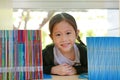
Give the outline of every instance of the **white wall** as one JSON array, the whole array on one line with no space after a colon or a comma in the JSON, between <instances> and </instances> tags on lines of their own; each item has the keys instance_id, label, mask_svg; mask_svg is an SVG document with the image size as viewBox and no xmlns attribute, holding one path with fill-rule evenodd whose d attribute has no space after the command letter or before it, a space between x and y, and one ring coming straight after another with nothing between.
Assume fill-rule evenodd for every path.
<instances>
[{"instance_id":1,"label":"white wall","mask_svg":"<svg viewBox=\"0 0 120 80\"><path fill-rule=\"evenodd\" d=\"M12 0L0 0L0 30L7 30L5 29L9 30L13 29L13 26L12 23L13 25L12 20L13 20L12 15L12 10L13 12L12 5Z\"/></svg>"},{"instance_id":2,"label":"white wall","mask_svg":"<svg viewBox=\"0 0 120 80\"><path fill-rule=\"evenodd\" d=\"M119 19L119 11L117 10L108 10L108 21L110 24L110 26L108 30L108 34L106 35L111 36L120 36L120 32Z\"/></svg>"}]
</instances>

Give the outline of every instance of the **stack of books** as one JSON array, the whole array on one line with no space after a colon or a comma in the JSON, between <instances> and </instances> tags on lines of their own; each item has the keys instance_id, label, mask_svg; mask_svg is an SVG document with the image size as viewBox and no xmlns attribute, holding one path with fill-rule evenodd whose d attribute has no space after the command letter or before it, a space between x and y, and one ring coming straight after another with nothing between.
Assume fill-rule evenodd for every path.
<instances>
[{"instance_id":1,"label":"stack of books","mask_svg":"<svg viewBox=\"0 0 120 80\"><path fill-rule=\"evenodd\" d=\"M119 63L120 59L120 37L89 37L87 38L87 42L88 58L88 79L91 80L120 80L120 61Z\"/></svg>"},{"instance_id":2,"label":"stack of books","mask_svg":"<svg viewBox=\"0 0 120 80\"><path fill-rule=\"evenodd\" d=\"M42 51L41 34L41 30L0 30L0 80L27 80L42 79L43 77L42 55Z\"/></svg>"}]
</instances>

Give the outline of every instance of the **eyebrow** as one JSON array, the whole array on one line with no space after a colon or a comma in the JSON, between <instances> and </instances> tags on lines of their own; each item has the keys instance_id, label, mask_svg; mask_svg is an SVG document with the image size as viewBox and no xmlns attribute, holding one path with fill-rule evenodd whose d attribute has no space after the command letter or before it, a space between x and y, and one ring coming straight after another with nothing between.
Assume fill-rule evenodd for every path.
<instances>
[{"instance_id":1,"label":"eyebrow","mask_svg":"<svg viewBox=\"0 0 120 80\"><path fill-rule=\"evenodd\" d=\"M71 32L73 30L66 30L68 31L64 31L67 32ZM61 31L55 31L57 32L53 32L56 33L61 33Z\"/></svg>"}]
</instances>

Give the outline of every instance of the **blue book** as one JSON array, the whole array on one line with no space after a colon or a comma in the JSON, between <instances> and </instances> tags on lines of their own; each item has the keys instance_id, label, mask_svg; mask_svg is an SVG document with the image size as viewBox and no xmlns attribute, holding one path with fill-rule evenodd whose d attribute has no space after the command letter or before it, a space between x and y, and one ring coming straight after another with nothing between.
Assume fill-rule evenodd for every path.
<instances>
[{"instance_id":1,"label":"blue book","mask_svg":"<svg viewBox=\"0 0 120 80\"><path fill-rule=\"evenodd\" d=\"M7 52L6 48L7 42L6 44L7 40L7 39L5 35L5 31L3 29L2 31L2 66L3 68L6 67L6 50ZM3 80L6 80L7 78L7 73L5 72L3 72L2 77Z\"/></svg>"},{"instance_id":2,"label":"blue book","mask_svg":"<svg viewBox=\"0 0 120 80\"><path fill-rule=\"evenodd\" d=\"M43 74L43 78L46 79L52 79L52 76L49 74Z\"/></svg>"},{"instance_id":3,"label":"blue book","mask_svg":"<svg viewBox=\"0 0 120 80\"><path fill-rule=\"evenodd\" d=\"M89 80L120 80L120 37L89 37L87 38L87 42L88 58L88 76Z\"/></svg>"},{"instance_id":4,"label":"blue book","mask_svg":"<svg viewBox=\"0 0 120 80\"><path fill-rule=\"evenodd\" d=\"M19 50L18 48L18 53L19 61L18 59L19 65L19 66L21 69L19 72L19 80L25 80L25 73L23 68L25 67L25 63L24 60L25 62L24 58L25 60L24 49L24 44L23 43L19 43L18 46Z\"/></svg>"}]
</instances>

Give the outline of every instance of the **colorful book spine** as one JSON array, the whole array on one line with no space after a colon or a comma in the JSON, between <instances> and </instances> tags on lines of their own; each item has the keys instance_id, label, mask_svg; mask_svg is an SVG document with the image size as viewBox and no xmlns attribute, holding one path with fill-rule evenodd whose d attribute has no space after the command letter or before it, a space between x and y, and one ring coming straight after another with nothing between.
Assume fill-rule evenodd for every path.
<instances>
[{"instance_id":1,"label":"colorful book spine","mask_svg":"<svg viewBox=\"0 0 120 80\"><path fill-rule=\"evenodd\" d=\"M42 54L41 34L40 30L0 30L0 80L28 80L41 79L43 78L42 63Z\"/></svg>"},{"instance_id":2,"label":"colorful book spine","mask_svg":"<svg viewBox=\"0 0 120 80\"><path fill-rule=\"evenodd\" d=\"M2 31L0 31L0 70L2 67ZM2 80L2 72L0 72L0 80Z\"/></svg>"},{"instance_id":3,"label":"colorful book spine","mask_svg":"<svg viewBox=\"0 0 120 80\"><path fill-rule=\"evenodd\" d=\"M18 30L14 30L14 65L15 69L14 76L14 80L19 80L19 72L17 71L17 67L19 67L18 62L19 57L18 56Z\"/></svg>"},{"instance_id":4,"label":"colorful book spine","mask_svg":"<svg viewBox=\"0 0 120 80\"><path fill-rule=\"evenodd\" d=\"M41 31L40 29L38 35L39 39L38 37L39 43L39 60L40 72L40 79L43 79L43 59L42 56L43 58L42 53L42 42L41 35L42 37L41 32Z\"/></svg>"},{"instance_id":5,"label":"colorful book spine","mask_svg":"<svg viewBox=\"0 0 120 80\"><path fill-rule=\"evenodd\" d=\"M29 67L29 53L28 49L29 51L28 44L28 31L24 30L23 33L24 31L24 37L25 41L24 39L25 43L25 66L28 67ZM25 74L25 79L28 80L30 79L29 74L29 70L28 72L29 69L27 67Z\"/></svg>"},{"instance_id":6,"label":"colorful book spine","mask_svg":"<svg viewBox=\"0 0 120 80\"><path fill-rule=\"evenodd\" d=\"M3 80L7 80L7 40L6 31L3 31L3 38L2 42L3 40L2 44L3 48L2 46L3 50L2 48L3 52L2 50L2 56L3 60L2 58L3 67L3 69L4 67L6 72L3 72Z\"/></svg>"},{"instance_id":7,"label":"colorful book spine","mask_svg":"<svg viewBox=\"0 0 120 80\"><path fill-rule=\"evenodd\" d=\"M8 31L8 33L9 37L8 35L9 39L8 37L8 45L9 43L8 48L9 60L8 59L9 63L8 69L9 68L10 68L9 75L9 79L12 80L14 79L14 72L13 74L11 70L14 66L14 50L13 43L14 45L14 41L13 37L14 39L14 34L12 30Z\"/></svg>"},{"instance_id":8,"label":"colorful book spine","mask_svg":"<svg viewBox=\"0 0 120 80\"><path fill-rule=\"evenodd\" d=\"M32 34L31 39L32 51L32 67L35 66L35 56L34 49L35 45L34 47L34 40L33 42L34 38L34 31L31 31L31 36ZM32 74L32 79L35 79L35 69L33 69Z\"/></svg>"},{"instance_id":9,"label":"colorful book spine","mask_svg":"<svg viewBox=\"0 0 120 80\"><path fill-rule=\"evenodd\" d=\"M33 48L32 39L32 31L30 30L28 30L28 49L29 57L28 55L29 59L29 66L32 67L34 67L32 65L33 55L33 51L32 46ZM33 70L29 71L29 78L32 79L32 77L33 71L31 71Z\"/></svg>"},{"instance_id":10,"label":"colorful book spine","mask_svg":"<svg viewBox=\"0 0 120 80\"><path fill-rule=\"evenodd\" d=\"M24 38L25 40L23 30L19 30L18 33L18 50L19 60L18 61L21 72L20 70L19 75L19 80L25 80L24 77L25 79L24 74L26 73L24 73L25 59L25 54L24 56L25 52L24 42Z\"/></svg>"}]
</instances>

